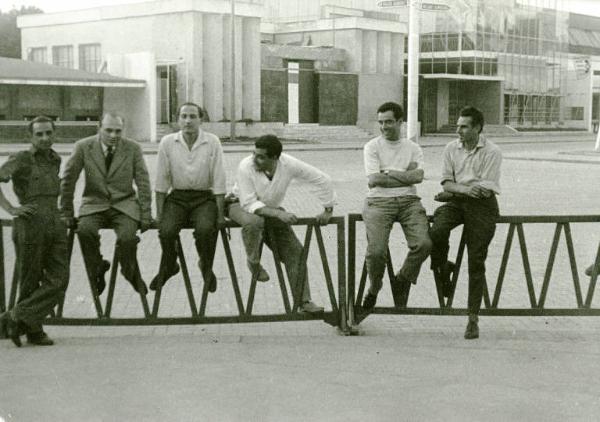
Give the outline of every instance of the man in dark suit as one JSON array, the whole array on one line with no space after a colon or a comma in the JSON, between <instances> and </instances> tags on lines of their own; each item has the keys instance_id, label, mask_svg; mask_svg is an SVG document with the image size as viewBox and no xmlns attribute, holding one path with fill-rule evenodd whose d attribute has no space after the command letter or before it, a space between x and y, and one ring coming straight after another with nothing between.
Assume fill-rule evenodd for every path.
<instances>
[{"instance_id":1,"label":"man in dark suit","mask_svg":"<svg viewBox=\"0 0 600 422\"><path fill-rule=\"evenodd\" d=\"M64 220L69 227L74 227L73 197L76 183L82 170L85 171L85 186L77 226L77 231L87 271L98 296L102 293L105 287L104 273L110 268L110 263L102 258L100 251L100 242L99 229L103 226L109 226L115 230L120 253L118 257L123 275L140 294L147 294L147 288L141 277L136 257L138 239L136 232L139 226L142 232L146 230L152 225L151 207L151 192L148 173L141 148L136 142L122 137L124 118L110 112L103 116L98 134L78 141L66 166L61 186L61 206ZM134 181L137 191L133 186Z\"/></svg>"}]
</instances>

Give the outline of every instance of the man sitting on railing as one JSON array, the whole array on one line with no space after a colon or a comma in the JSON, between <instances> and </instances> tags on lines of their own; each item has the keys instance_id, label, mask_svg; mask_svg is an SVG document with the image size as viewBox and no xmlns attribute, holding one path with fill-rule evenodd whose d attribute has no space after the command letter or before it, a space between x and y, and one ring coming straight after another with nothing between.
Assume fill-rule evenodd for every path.
<instances>
[{"instance_id":1,"label":"man sitting on railing","mask_svg":"<svg viewBox=\"0 0 600 422\"><path fill-rule=\"evenodd\" d=\"M254 155L243 159L238 166L236 184L233 189L234 197L240 200L229 205L227 216L242 226L242 234L250 270L258 280L267 281L268 276L260 264L259 251L265 227L268 231L264 239L265 244L270 248L276 247L280 258L286 268L292 292L302 288L299 311L311 313L323 312L323 307L315 305L311 300L306 265L302 260L302 245L296 236L291 226L297 221L296 215L285 210L281 206L288 188L293 179L308 183L314 187L317 196L324 208L323 212L316 216L318 224L327 224L331 218L336 198L330 177L318 169L300 160L282 152L282 144L275 135L264 135L256 140Z\"/></svg>"},{"instance_id":2,"label":"man sitting on railing","mask_svg":"<svg viewBox=\"0 0 600 422\"><path fill-rule=\"evenodd\" d=\"M13 237L16 253L16 271L18 275L19 298L14 308L1 315L0 319L6 322L8 335L16 346L21 347L20 335L25 334L29 344L46 346L54 343L43 330L42 323L44 319L63 298L69 275L66 226L61 220L57 205L60 188L59 172L61 158L51 147L54 139L54 122L46 117L40 116L32 120L29 125L32 146L29 150L19 152L11 156L0 168L0 181L7 182L12 179L14 191L20 203L20 207L15 207L8 201L0 189L0 206L14 217L13 224Z\"/></svg>"},{"instance_id":3,"label":"man sitting on railing","mask_svg":"<svg viewBox=\"0 0 600 422\"><path fill-rule=\"evenodd\" d=\"M451 230L459 225L464 223L464 233L468 255L468 266L469 284L468 303L469 321L464 335L465 339L474 339L479 337L478 318L485 281L485 263L489 244L494 236L496 223L499 214L498 205L495 195L500 193L499 179L502 156L500 148L480 135L484 124L483 114L476 108L469 106L462 109L457 124L458 139L451 142L446 146L443 155L442 183L444 191L436 196L436 200L446 203L436 209L430 235L433 242L431 257L431 265L437 285L444 289L447 297L450 293L450 272L448 263L449 239Z\"/></svg>"},{"instance_id":4,"label":"man sitting on railing","mask_svg":"<svg viewBox=\"0 0 600 422\"><path fill-rule=\"evenodd\" d=\"M410 283L416 283L421 265L429 255L431 243L428 233L429 228L425 210L417 194L416 185L424 180L422 149L414 142L400 137L400 129L404 114L401 105L389 101L380 106L377 112L377 117L382 135L371 140L364 146L364 163L369 189L364 205L363 214L367 237L367 249L366 262L370 285L362 306L364 311L369 312L375 306L378 292L382 287L382 280L386 265L389 236L395 221L400 222L406 238L409 250L403 265L392 281L392 292L395 305L400 306L404 304Z\"/></svg>"}]
</instances>

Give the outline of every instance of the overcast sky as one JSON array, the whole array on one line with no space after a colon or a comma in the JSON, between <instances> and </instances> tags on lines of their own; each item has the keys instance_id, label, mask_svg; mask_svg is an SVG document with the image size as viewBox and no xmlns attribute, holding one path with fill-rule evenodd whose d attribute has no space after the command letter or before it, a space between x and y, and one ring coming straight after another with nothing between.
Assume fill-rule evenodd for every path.
<instances>
[{"instance_id":1,"label":"overcast sky","mask_svg":"<svg viewBox=\"0 0 600 422\"><path fill-rule=\"evenodd\" d=\"M5 12L9 10L14 6L19 7L22 5L31 5L36 6L47 13L69 10L73 10L89 8L99 6L142 2L148 0L0 0L0 10ZM567 9L573 12L591 15L600 16L600 0L563 0ZM315 1L313 0L305 0L308 1Z\"/></svg>"}]
</instances>

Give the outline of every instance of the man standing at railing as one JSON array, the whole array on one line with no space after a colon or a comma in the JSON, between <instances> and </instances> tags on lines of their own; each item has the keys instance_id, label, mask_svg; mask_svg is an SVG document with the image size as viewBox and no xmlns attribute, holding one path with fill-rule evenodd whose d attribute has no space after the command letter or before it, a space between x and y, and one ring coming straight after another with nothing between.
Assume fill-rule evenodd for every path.
<instances>
[{"instance_id":1,"label":"man standing at railing","mask_svg":"<svg viewBox=\"0 0 600 422\"><path fill-rule=\"evenodd\" d=\"M449 143L443 153L442 183L444 191L436 196L436 200L446 203L436 209L430 233L433 244L431 263L437 286L444 290L444 296L451 295L451 285L450 280L451 268L447 260L449 248L449 237L452 229L462 224L468 253L468 268L469 282L468 305L469 319L464 336L466 340L479 338L478 318L485 282L485 262L489 245L494 235L499 212L496 197L500 192L499 180L502 155L499 148L480 134L484 125L484 115L476 108L467 106L460 111L457 127L458 139Z\"/></svg>"},{"instance_id":2,"label":"man standing at railing","mask_svg":"<svg viewBox=\"0 0 600 422\"><path fill-rule=\"evenodd\" d=\"M142 279L136 257L139 239L136 234L139 226L142 232L152 226L151 205L151 192L148 173L141 148L135 141L123 138L124 120L122 116L112 113L106 113L102 119L98 134L78 141L65 169L61 187L61 203L63 216L69 227L75 227L73 201L75 185L83 169L85 176L85 185L77 225L77 232L88 275L97 295L101 295L106 285L104 276L111 263L103 259L100 250L100 240L99 231L104 225L113 228L116 234L121 272L137 292L145 295L148 291ZM138 193L133 187L134 182Z\"/></svg>"},{"instance_id":3,"label":"man standing at railing","mask_svg":"<svg viewBox=\"0 0 600 422\"><path fill-rule=\"evenodd\" d=\"M51 147L53 143L55 127L53 121L46 117L40 116L32 120L29 125L32 147L28 150L11 155L0 168L0 181L7 182L12 179L14 191L21 206L15 207L8 201L0 189L0 206L13 217L13 237L16 253L16 267L19 295L17 303L13 309L3 313L0 317L7 325L8 335L16 346L21 347L20 335L25 334L29 344L45 346L52 345L52 341L43 330L42 323L44 319L63 298L69 275L66 226L61 220L57 205L60 188L59 172L61 159Z\"/></svg>"},{"instance_id":4,"label":"man standing at railing","mask_svg":"<svg viewBox=\"0 0 600 422\"><path fill-rule=\"evenodd\" d=\"M176 240L180 231L186 224L191 223L194 229L195 246L199 255L199 265L204 281L208 286L209 293L217 290L217 279L212 270L218 234L218 230L225 225L224 208L224 196L226 189L226 179L223 161L223 152L219 139L216 135L203 131L200 127L203 115L202 109L195 103L185 103L180 106L178 114L179 132L167 135L161 140L158 152L156 182L155 187L156 195L157 217L162 253L159 271L152 281L150 288L156 290L180 270L176 260Z\"/></svg>"},{"instance_id":5,"label":"man standing at railing","mask_svg":"<svg viewBox=\"0 0 600 422\"><path fill-rule=\"evenodd\" d=\"M301 290L299 312L318 313L323 311L323 307L315 305L311 299L306 264L302 259L302 245L296 236L291 226L297 221L297 216L281 207L289 185L294 180L311 184L325 211L316 216L318 224L327 224L331 218L336 198L330 177L318 169L300 160L282 152L282 144L275 135L263 135L256 140L254 154L243 159L238 166L236 184L233 190L234 202L229 205L227 216L242 226L242 234L250 270L260 279L260 271L264 272L263 281L269 280L260 264L259 255L260 244L264 237L265 244L270 248L277 248L280 260L285 264L292 291ZM262 236L265 228L268 236Z\"/></svg>"},{"instance_id":6,"label":"man standing at railing","mask_svg":"<svg viewBox=\"0 0 600 422\"><path fill-rule=\"evenodd\" d=\"M395 221L400 222L406 239L409 250L403 265L392 281L392 292L395 306L401 306L406 299L409 283L415 284L423 261L428 257L431 247L431 241L428 234L428 224L425 210L417 194L416 184L421 183L424 177L422 149L417 144L401 137L401 126L404 115L402 107L393 101L381 105L377 111L377 118L382 135L371 140L364 146L364 163L369 189L363 211L363 219L365 224L367 239L367 250L366 261L370 284L362 306L364 311L369 312L375 306L378 293L382 287L382 281L386 265L389 236Z\"/></svg>"}]
</instances>

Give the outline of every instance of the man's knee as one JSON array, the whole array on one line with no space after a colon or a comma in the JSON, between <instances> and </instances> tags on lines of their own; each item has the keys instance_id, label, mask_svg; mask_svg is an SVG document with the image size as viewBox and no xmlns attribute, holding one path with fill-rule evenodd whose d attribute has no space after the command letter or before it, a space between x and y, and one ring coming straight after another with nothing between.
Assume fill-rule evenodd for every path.
<instances>
[{"instance_id":1,"label":"man's knee","mask_svg":"<svg viewBox=\"0 0 600 422\"><path fill-rule=\"evenodd\" d=\"M97 225L91 220L82 218L78 223L77 228L77 234L78 236L86 239L95 238L99 237L99 229Z\"/></svg>"},{"instance_id":2,"label":"man's knee","mask_svg":"<svg viewBox=\"0 0 600 422\"><path fill-rule=\"evenodd\" d=\"M248 233L258 233L263 231L265 226L264 218L256 215L251 215L241 224L243 232Z\"/></svg>"},{"instance_id":3,"label":"man's knee","mask_svg":"<svg viewBox=\"0 0 600 422\"><path fill-rule=\"evenodd\" d=\"M415 247L415 251L425 256L429 255L431 252L433 246L433 242L429 236L421 239L416 243Z\"/></svg>"},{"instance_id":4,"label":"man's knee","mask_svg":"<svg viewBox=\"0 0 600 422\"><path fill-rule=\"evenodd\" d=\"M367 248L366 258L370 260L387 260L387 246L383 242L377 241L369 241Z\"/></svg>"},{"instance_id":5,"label":"man's knee","mask_svg":"<svg viewBox=\"0 0 600 422\"><path fill-rule=\"evenodd\" d=\"M117 233L117 244L122 247L134 247L138 244L139 239L136 233L136 230L132 228L133 229L124 230Z\"/></svg>"}]
</instances>

